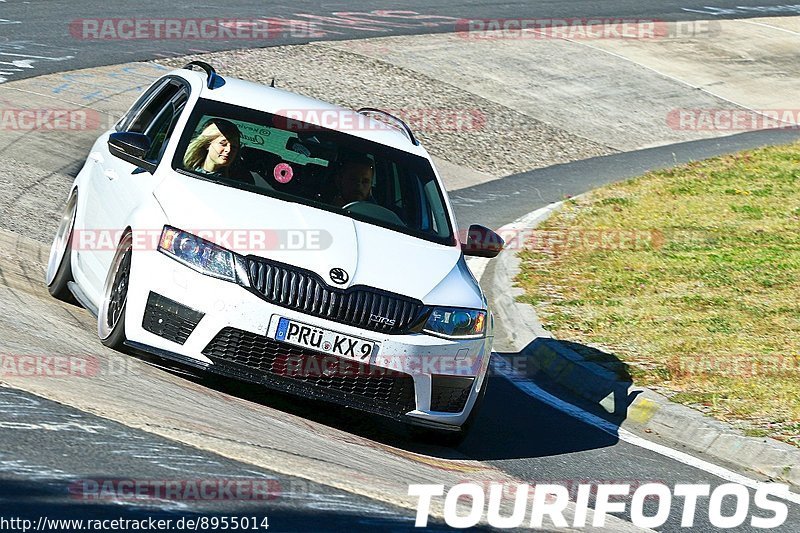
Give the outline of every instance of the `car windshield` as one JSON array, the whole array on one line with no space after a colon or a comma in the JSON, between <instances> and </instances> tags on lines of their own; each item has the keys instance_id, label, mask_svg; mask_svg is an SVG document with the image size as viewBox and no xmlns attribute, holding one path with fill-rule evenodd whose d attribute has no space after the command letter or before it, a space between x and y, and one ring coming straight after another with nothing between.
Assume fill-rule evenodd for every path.
<instances>
[{"instance_id":1,"label":"car windshield","mask_svg":"<svg viewBox=\"0 0 800 533\"><path fill-rule=\"evenodd\" d=\"M193 111L179 144L173 164L175 170L224 185L326 210L435 242L450 245L454 243L451 225L442 193L429 161L425 158L341 132L242 107L200 99Z\"/></svg>"}]
</instances>

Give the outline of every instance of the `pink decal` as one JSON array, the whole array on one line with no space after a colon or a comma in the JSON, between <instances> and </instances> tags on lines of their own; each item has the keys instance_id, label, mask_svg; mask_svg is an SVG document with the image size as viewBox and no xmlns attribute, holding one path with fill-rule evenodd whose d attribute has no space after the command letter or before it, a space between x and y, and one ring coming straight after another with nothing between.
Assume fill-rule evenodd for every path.
<instances>
[{"instance_id":1,"label":"pink decal","mask_svg":"<svg viewBox=\"0 0 800 533\"><path fill-rule=\"evenodd\" d=\"M293 169L289 164L285 163L280 163L275 166L273 175L276 181L283 184L287 183L292 180L293 176Z\"/></svg>"}]
</instances>

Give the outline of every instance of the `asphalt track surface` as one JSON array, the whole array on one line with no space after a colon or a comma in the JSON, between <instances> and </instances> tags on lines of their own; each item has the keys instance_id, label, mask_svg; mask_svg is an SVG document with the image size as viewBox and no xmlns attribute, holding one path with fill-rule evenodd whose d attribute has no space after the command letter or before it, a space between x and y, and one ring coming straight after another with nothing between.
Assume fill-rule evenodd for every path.
<instances>
[{"instance_id":1,"label":"asphalt track surface","mask_svg":"<svg viewBox=\"0 0 800 533\"><path fill-rule=\"evenodd\" d=\"M367 531L408 529L409 517L407 511L305 480L285 476L176 443L13 389L0 389L0 427L4 427L0 439L0 498L3 515L38 521L40 517L57 520L88 519L132 519L177 520L181 518L235 517L254 519L259 523L266 517L271 530ZM157 482L181 481L188 494L190 484L210 479L223 480L225 484L215 484L205 489L218 492L220 497L179 500L158 488ZM147 480L147 491L162 498L121 500L108 498L108 480L135 480ZM35 429L48 426L54 429L41 431ZM433 530L444 530L433 523Z\"/></svg>"},{"instance_id":2,"label":"asphalt track surface","mask_svg":"<svg viewBox=\"0 0 800 533\"><path fill-rule=\"evenodd\" d=\"M313 40L335 40L391 35L450 32L463 27L463 20L506 19L568 19L583 18L663 20L667 21L793 15L800 14L800 6L767 0L675 0L643 2L635 0L571 1L550 0L505 2L476 0L457 2L446 0L407 0L403 2L367 0L356 2L329 2L317 0L290 2L255 2L248 0L228 0L217 2L143 0L139 2L116 0L101 2L90 0L6 0L0 4L0 81L30 77L48 73L200 52L304 43ZM219 40L160 38L120 38L121 32L102 33L102 25L92 26L90 21L101 19L138 19L159 20L181 18L245 21L271 20L267 33L234 40L221 36ZM127 27L113 26L122 31Z\"/></svg>"},{"instance_id":3,"label":"asphalt track surface","mask_svg":"<svg viewBox=\"0 0 800 533\"><path fill-rule=\"evenodd\" d=\"M276 474L117 424L14 389L0 389L0 499L4 515L68 517L104 516L113 517L246 515L270 516L271 530L407 530L412 526L413 513L321 485ZM478 460L529 483L569 481L693 483L723 484L713 475L624 442L528 396L502 377L491 377L487 398L472 434L457 451L458 456ZM242 47L242 42L185 43L169 41L150 43L124 41L82 42L69 35L68 22L78 18L147 16L151 18L182 16L240 18L266 16L298 19L298 13L329 14L355 8L344 3L297 2L290 7L269 5L269 13L246 2L226 1L224 14L214 5L183 4L106 2L101 9L93 2L9 2L0 4L2 54L17 65L7 65L11 80L56 71L149 58L164 54ZM761 132L610 156L529 172L459 191L452 195L461 225L476 220L496 228L538 207L610 182L674 163L797 138L797 132ZM100 478L147 479L219 478L276 478L284 495L266 504L245 501L189 502L162 501L117 503L76 501L67 488L77 480ZM710 17L682 9L702 9L706 2L660 2L646 9L638 2L609 2L469 3L456 6L441 2L408 2L402 8L427 15L458 18L555 17L647 17L671 20ZM264 400L256 392L228 381L187 376L210 392L225 392L413 452L420 450L401 433L370 417L276 395ZM452 24L420 28L382 26L380 32L334 26L326 39L452 30ZM784 531L800 531L800 509L792 504ZM358 12L401 8L384 2L361 2ZM712 530L701 502L694 531ZM765 13L737 8L737 12L719 14L725 17L757 16ZM679 513L673 513L663 531L678 530ZM37 431L44 426L71 423L66 430ZM432 457L452 457L449 450L426 450ZM303 40L282 37L266 44L279 45ZM42 57L66 57L59 61L31 58L35 51ZM742 2L718 2L717 7L742 6ZM203 403L202 387L192 401ZM82 426L95 429L69 430ZM766 2L743 5L764 6Z\"/></svg>"}]
</instances>

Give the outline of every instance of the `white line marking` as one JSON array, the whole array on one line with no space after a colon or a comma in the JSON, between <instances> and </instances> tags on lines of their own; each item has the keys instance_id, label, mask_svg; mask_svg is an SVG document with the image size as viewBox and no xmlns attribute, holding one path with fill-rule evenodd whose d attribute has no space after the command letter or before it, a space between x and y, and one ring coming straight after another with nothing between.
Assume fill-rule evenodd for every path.
<instances>
[{"instance_id":1,"label":"white line marking","mask_svg":"<svg viewBox=\"0 0 800 533\"><path fill-rule=\"evenodd\" d=\"M628 443L651 451L689 466L706 472L729 482L740 484L754 490L764 483L734 472L690 455L639 437L618 426L561 399L545 391L513 370L508 363L495 353L492 362L495 370L518 388L530 396L559 410L570 416L599 429ZM790 492L784 499L796 504L800 504L800 494Z\"/></svg>"},{"instance_id":2,"label":"white line marking","mask_svg":"<svg viewBox=\"0 0 800 533\"><path fill-rule=\"evenodd\" d=\"M796 36L800 36L800 32L797 32L789 29L776 26L769 24L759 22L755 22L750 20L743 19L735 21L768 28L775 30L784 32L792 34Z\"/></svg>"},{"instance_id":3,"label":"white line marking","mask_svg":"<svg viewBox=\"0 0 800 533\"><path fill-rule=\"evenodd\" d=\"M691 12L714 16L746 14L761 14L765 17L771 16L775 16L780 13L800 13L800 5L779 5L775 6L737 6L734 8L729 8L706 6L702 9L682 8L683 11Z\"/></svg>"},{"instance_id":4,"label":"white line marking","mask_svg":"<svg viewBox=\"0 0 800 533\"><path fill-rule=\"evenodd\" d=\"M57 61L62 61L75 58L75 56L71 55L64 56L58 57L51 57L34 55L28 54L14 53L10 52L0 51L0 55L13 56L44 60Z\"/></svg>"}]
</instances>

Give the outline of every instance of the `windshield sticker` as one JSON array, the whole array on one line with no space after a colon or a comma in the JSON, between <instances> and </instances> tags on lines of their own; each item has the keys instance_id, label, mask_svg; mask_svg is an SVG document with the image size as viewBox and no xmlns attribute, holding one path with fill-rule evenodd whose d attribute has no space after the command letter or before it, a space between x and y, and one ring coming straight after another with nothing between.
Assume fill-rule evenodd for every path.
<instances>
[{"instance_id":1,"label":"windshield sticker","mask_svg":"<svg viewBox=\"0 0 800 533\"><path fill-rule=\"evenodd\" d=\"M293 177L293 169L289 164L285 163L280 163L275 166L273 174L276 181L280 183L285 184L291 181Z\"/></svg>"}]
</instances>

